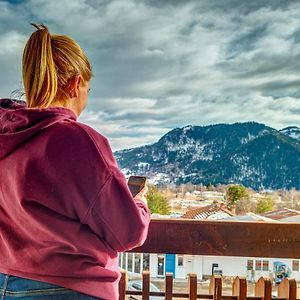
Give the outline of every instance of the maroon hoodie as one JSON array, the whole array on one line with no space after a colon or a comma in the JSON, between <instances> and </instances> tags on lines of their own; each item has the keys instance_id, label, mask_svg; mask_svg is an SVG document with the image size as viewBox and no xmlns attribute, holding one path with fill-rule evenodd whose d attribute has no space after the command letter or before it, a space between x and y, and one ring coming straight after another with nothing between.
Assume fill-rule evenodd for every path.
<instances>
[{"instance_id":1,"label":"maroon hoodie","mask_svg":"<svg viewBox=\"0 0 300 300\"><path fill-rule=\"evenodd\" d=\"M76 121L76 117L72 111L64 108L28 109L23 103L0 98L0 272L31 279L52 283L94 296L110 300L118 298L118 283L119 277L117 252L128 250L140 245L145 241L150 220L149 210L142 201L132 198L125 179L118 168L107 139L88 126Z\"/></svg>"}]
</instances>

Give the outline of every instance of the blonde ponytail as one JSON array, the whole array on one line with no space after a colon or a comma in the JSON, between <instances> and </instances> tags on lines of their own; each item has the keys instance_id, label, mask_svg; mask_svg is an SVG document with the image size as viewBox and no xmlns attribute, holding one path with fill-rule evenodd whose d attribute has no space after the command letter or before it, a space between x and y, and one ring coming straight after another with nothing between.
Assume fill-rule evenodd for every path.
<instances>
[{"instance_id":1,"label":"blonde ponytail","mask_svg":"<svg viewBox=\"0 0 300 300\"><path fill-rule=\"evenodd\" d=\"M92 71L89 61L80 47L74 40L66 36L58 35L50 35L47 27L42 25L31 24L38 29L33 32L25 46L23 54L23 80L26 99L28 107L36 107L45 108L54 103L62 103L70 97L68 87L69 81L73 76L82 75L84 81L89 81L92 75Z\"/></svg>"},{"instance_id":2,"label":"blonde ponytail","mask_svg":"<svg viewBox=\"0 0 300 300\"><path fill-rule=\"evenodd\" d=\"M57 76L53 59L51 45L51 37L46 26L31 24L38 29L30 37L25 47L23 54L23 79L27 103L29 107L47 107L55 98L57 91Z\"/></svg>"}]
</instances>

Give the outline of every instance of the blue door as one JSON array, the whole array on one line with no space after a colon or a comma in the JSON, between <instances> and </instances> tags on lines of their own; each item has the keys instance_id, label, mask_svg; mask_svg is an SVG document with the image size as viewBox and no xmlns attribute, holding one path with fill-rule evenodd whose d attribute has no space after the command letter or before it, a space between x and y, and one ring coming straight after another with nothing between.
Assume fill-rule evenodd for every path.
<instances>
[{"instance_id":1,"label":"blue door","mask_svg":"<svg viewBox=\"0 0 300 300\"><path fill-rule=\"evenodd\" d=\"M165 267L166 272L172 272L173 274L174 279L175 277L175 258L176 258L175 254L167 254L165 255L166 259L166 269Z\"/></svg>"}]
</instances>

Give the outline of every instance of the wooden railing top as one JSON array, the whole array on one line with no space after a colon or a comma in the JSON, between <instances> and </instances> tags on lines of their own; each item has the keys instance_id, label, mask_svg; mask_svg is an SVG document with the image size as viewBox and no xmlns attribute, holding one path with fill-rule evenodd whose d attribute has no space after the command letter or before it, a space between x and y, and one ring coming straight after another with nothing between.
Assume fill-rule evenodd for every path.
<instances>
[{"instance_id":1,"label":"wooden railing top","mask_svg":"<svg viewBox=\"0 0 300 300\"><path fill-rule=\"evenodd\" d=\"M203 255L233 256L254 257L293 258L300 258L300 223L255 222L233 221L219 221L172 219L153 219L150 224L148 236L146 241L143 246L133 249L132 252L143 253L171 253L180 254Z\"/></svg>"}]
</instances>

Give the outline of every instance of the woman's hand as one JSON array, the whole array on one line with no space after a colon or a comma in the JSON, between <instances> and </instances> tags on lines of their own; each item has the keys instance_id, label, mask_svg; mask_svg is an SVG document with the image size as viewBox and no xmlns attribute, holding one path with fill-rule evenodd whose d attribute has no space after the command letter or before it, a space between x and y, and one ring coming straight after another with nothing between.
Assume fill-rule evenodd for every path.
<instances>
[{"instance_id":1,"label":"woman's hand","mask_svg":"<svg viewBox=\"0 0 300 300\"><path fill-rule=\"evenodd\" d=\"M147 206L147 200L146 195L148 191L148 187L146 183L144 187L134 198L135 199L137 199L143 201Z\"/></svg>"}]
</instances>

